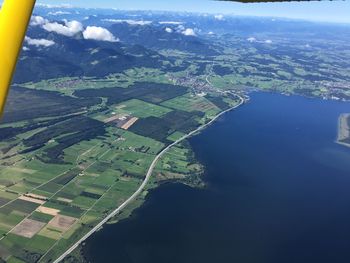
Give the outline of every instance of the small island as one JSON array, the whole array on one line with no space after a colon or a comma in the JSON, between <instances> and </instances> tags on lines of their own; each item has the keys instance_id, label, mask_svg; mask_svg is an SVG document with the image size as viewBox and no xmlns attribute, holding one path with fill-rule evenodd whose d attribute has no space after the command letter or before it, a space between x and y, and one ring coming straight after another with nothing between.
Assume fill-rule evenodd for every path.
<instances>
[{"instance_id":1,"label":"small island","mask_svg":"<svg viewBox=\"0 0 350 263\"><path fill-rule=\"evenodd\" d=\"M338 130L338 134L337 143L350 147L350 115L349 113L347 114L341 114L339 118Z\"/></svg>"}]
</instances>

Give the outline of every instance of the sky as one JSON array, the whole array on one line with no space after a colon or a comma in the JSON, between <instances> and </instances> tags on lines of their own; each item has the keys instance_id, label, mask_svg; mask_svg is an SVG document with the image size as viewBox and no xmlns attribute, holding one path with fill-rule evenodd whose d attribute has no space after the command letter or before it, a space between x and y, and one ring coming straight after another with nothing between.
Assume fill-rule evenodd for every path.
<instances>
[{"instance_id":1,"label":"sky","mask_svg":"<svg viewBox=\"0 0 350 263\"><path fill-rule=\"evenodd\" d=\"M223 2L207 0L97 0L76 0L72 1L54 0L38 0L39 3L52 4L71 4L75 6L88 7L115 8L125 10L161 10L178 11L203 12L229 14L252 16L267 16L292 18L319 21L343 23L350 23L350 1L322 1L300 2L272 3L245 4L234 2Z\"/></svg>"}]
</instances>

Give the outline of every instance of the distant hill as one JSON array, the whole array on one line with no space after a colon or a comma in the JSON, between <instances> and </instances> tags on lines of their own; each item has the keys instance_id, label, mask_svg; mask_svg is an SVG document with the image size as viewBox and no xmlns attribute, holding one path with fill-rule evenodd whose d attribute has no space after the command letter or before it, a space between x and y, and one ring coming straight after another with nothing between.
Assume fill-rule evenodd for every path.
<instances>
[{"instance_id":1,"label":"distant hill","mask_svg":"<svg viewBox=\"0 0 350 263\"><path fill-rule=\"evenodd\" d=\"M121 72L127 69L135 67L144 67L155 68L170 72L185 70L190 65L187 60L179 61L176 57L162 55L164 50L175 50L189 54L192 58L215 57L223 53L223 49L231 42L235 44L231 47L241 54L248 46L252 46L261 53L272 53L279 56L295 57L296 51L288 46L301 44L321 48L329 48L323 39L338 40L350 42L349 27L330 24L323 24L283 19L230 16L216 16L212 15L164 12L123 11L84 9L68 9L58 15L60 8L37 8L35 13L43 16L51 21L57 21L77 19L85 26L101 26L109 30L121 42L109 42L89 40L84 39L82 34L78 34L73 37L69 37L46 31L38 26L30 27L28 36L33 39L43 39L53 41L56 45L48 46L28 46L22 54L15 77L15 82L19 83L66 76L91 76L100 77L113 73ZM274 39L278 38L280 43L288 43L287 47L280 46L272 47L260 43L269 43L270 38ZM205 69L205 63L197 66ZM318 38L323 41L312 41ZM222 69L216 68L223 74ZM247 57L246 62L251 58Z\"/></svg>"},{"instance_id":2,"label":"distant hill","mask_svg":"<svg viewBox=\"0 0 350 263\"><path fill-rule=\"evenodd\" d=\"M121 39L122 42L141 45L156 50L167 49L171 49L203 55L216 55L218 54L212 46L212 44L207 40L197 36L185 35L181 32L186 29L178 30L178 26L170 25L160 25L155 23L148 25L130 25L125 22L122 23L116 23L110 26L110 31ZM167 32L166 29L171 30L171 33Z\"/></svg>"},{"instance_id":3,"label":"distant hill","mask_svg":"<svg viewBox=\"0 0 350 263\"><path fill-rule=\"evenodd\" d=\"M101 41L89 40L84 39L79 35L73 38L64 36L54 33L49 33L41 29L35 28L29 30L28 35L34 39L47 39L55 42L55 44L49 47L35 47L29 46L29 50L23 51L20 61L18 64L15 78L15 82L19 83L66 76L94 76L99 77L107 75L111 73L120 72L133 67L139 67L162 68L162 62L165 58L156 52L139 45L126 45L120 42L114 43Z\"/></svg>"}]
</instances>

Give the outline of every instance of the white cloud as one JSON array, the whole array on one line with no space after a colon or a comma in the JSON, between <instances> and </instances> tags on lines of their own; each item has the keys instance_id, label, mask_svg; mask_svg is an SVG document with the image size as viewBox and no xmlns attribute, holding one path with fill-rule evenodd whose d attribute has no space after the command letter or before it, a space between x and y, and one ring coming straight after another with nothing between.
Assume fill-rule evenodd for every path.
<instances>
[{"instance_id":1,"label":"white cloud","mask_svg":"<svg viewBox=\"0 0 350 263\"><path fill-rule=\"evenodd\" d=\"M247 41L253 43L251 42L256 42L256 38L254 37L251 37L247 38Z\"/></svg>"},{"instance_id":2,"label":"white cloud","mask_svg":"<svg viewBox=\"0 0 350 263\"><path fill-rule=\"evenodd\" d=\"M265 40L266 45L267 44L271 44L272 42L272 40Z\"/></svg>"},{"instance_id":3,"label":"white cloud","mask_svg":"<svg viewBox=\"0 0 350 263\"><path fill-rule=\"evenodd\" d=\"M209 33L208 31L208 35L214 35L214 32L210 31Z\"/></svg>"},{"instance_id":4,"label":"white cloud","mask_svg":"<svg viewBox=\"0 0 350 263\"><path fill-rule=\"evenodd\" d=\"M216 15L213 17L217 20L223 20L224 18L225 17L221 14L217 15Z\"/></svg>"},{"instance_id":5,"label":"white cloud","mask_svg":"<svg viewBox=\"0 0 350 263\"><path fill-rule=\"evenodd\" d=\"M21 49L24 51L28 51L31 50L27 47L25 46Z\"/></svg>"},{"instance_id":6,"label":"white cloud","mask_svg":"<svg viewBox=\"0 0 350 263\"><path fill-rule=\"evenodd\" d=\"M73 5L69 4L64 4L54 5L48 4L38 3L36 4L38 7L47 8L73 8Z\"/></svg>"},{"instance_id":7,"label":"white cloud","mask_svg":"<svg viewBox=\"0 0 350 263\"><path fill-rule=\"evenodd\" d=\"M49 12L48 15L56 16L61 15L67 15L71 14L71 12L63 11L58 11L56 12Z\"/></svg>"},{"instance_id":8,"label":"white cloud","mask_svg":"<svg viewBox=\"0 0 350 263\"><path fill-rule=\"evenodd\" d=\"M173 31L174 30L168 27L166 27L165 30L167 33L172 33Z\"/></svg>"},{"instance_id":9,"label":"white cloud","mask_svg":"<svg viewBox=\"0 0 350 263\"><path fill-rule=\"evenodd\" d=\"M163 24L174 25L179 25L183 24L183 22L171 21L162 21L160 22L159 23L159 24Z\"/></svg>"},{"instance_id":10,"label":"white cloud","mask_svg":"<svg viewBox=\"0 0 350 263\"><path fill-rule=\"evenodd\" d=\"M33 26L41 26L49 22L48 20L40 16L34 16L31 18L30 25Z\"/></svg>"},{"instance_id":11,"label":"white cloud","mask_svg":"<svg viewBox=\"0 0 350 263\"><path fill-rule=\"evenodd\" d=\"M103 41L113 42L117 42L120 40L116 38L115 37L111 32L104 28L100 27L92 26L88 26L84 32L83 31L83 35L85 39L89 39Z\"/></svg>"},{"instance_id":12,"label":"white cloud","mask_svg":"<svg viewBox=\"0 0 350 263\"><path fill-rule=\"evenodd\" d=\"M71 21L63 20L63 23L51 22L47 19L44 18L40 16L33 16L31 19L30 25L33 26L40 26L45 30L49 32L54 32L63 35L72 37L73 36L83 31L83 26L80 22L76 21ZM66 12L62 12L60 13L64 13Z\"/></svg>"},{"instance_id":13,"label":"white cloud","mask_svg":"<svg viewBox=\"0 0 350 263\"><path fill-rule=\"evenodd\" d=\"M71 37L83 31L83 26L80 22L76 21L64 21L64 25L56 22L51 23L47 23L42 26L46 31L53 32L57 33L62 35Z\"/></svg>"},{"instance_id":14,"label":"white cloud","mask_svg":"<svg viewBox=\"0 0 350 263\"><path fill-rule=\"evenodd\" d=\"M32 45L38 47L49 47L55 44L55 42L50 40L44 39L33 39L29 37L25 37L25 41L28 45Z\"/></svg>"},{"instance_id":15,"label":"white cloud","mask_svg":"<svg viewBox=\"0 0 350 263\"><path fill-rule=\"evenodd\" d=\"M103 19L102 21L106 22L117 23L126 23L130 25L138 25L142 26L149 25L153 22L151 21L138 20L124 19Z\"/></svg>"},{"instance_id":16,"label":"white cloud","mask_svg":"<svg viewBox=\"0 0 350 263\"><path fill-rule=\"evenodd\" d=\"M195 36L196 35L194 30L190 28L188 28L183 31L182 32L183 35L188 36Z\"/></svg>"}]
</instances>

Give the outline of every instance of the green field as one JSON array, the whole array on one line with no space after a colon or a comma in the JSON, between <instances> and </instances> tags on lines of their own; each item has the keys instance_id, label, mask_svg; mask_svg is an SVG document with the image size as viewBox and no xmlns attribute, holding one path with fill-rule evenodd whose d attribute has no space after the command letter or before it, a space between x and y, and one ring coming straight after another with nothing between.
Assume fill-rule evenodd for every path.
<instances>
[{"instance_id":1,"label":"green field","mask_svg":"<svg viewBox=\"0 0 350 263\"><path fill-rule=\"evenodd\" d=\"M215 105L203 97L191 94L190 95L189 93L182 96L163 102L161 105L166 106L166 107L190 112L195 111L200 111L205 113L210 116L216 115L216 114L220 112L220 109Z\"/></svg>"},{"instance_id":2,"label":"green field","mask_svg":"<svg viewBox=\"0 0 350 263\"><path fill-rule=\"evenodd\" d=\"M272 49L275 53L267 54L252 47L241 48L236 46L237 38L219 40L223 53L214 57L193 56L188 53L174 50L163 50L159 53L164 56L164 65L175 65L179 70L172 71L139 66L101 77L68 77L49 79L17 85L10 95L8 108L0 127L0 257L8 262L51 262L133 194L141 184L153 160L166 146L213 119L217 114L238 104L237 93L244 94L245 90L263 89L284 93L329 98L346 99L350 94L343 81L349 74L332 60L331 56L318 56L316 60L333 72L332 80L325 80L322 70L312 70L312 64L301 65L309 51L296 47L296 57L280 56L282 45ZM149 184L139 198L112 221L115 222L130 215L135 208L142 204L149 190L164 182L175 181L198 187L204 184L201 178L203 167L198 163L188 142L184 141L169 150L158 162ZM137 117L136 121L129 126L123 123L123 117Z\"/></svg>"},{"instance_id":3,"label":"green field","mask_svg":"<svg viewBox=\"0 0 350 263\"><path fill-rule=\"evenodd\" d=\"M160 106L135 99L131 99L133 100L126 101L120 104L115 107L115 111L118 115L118 113L122 113L130 115L141 118L152 117L150 116L156 117L160 117L171 111L171 109Z\"/></svg>"},{"instance_id":4,"label":"green field","mask_svg":"<svg viewBox=\"0 0 350 263\"><path fill-rule=\"evenodd\" d=\"M98 41L88 44L80 35L63 41L60 37L53 49L30 47L30 52L23 52L4 116L0 124L0 262L52 262L99 222L131 196L142 183L153 160L166 146L178 140L214 118L217 114L239 104L238 94L244 97L250 92L259 90L338 100L350 100L349 69L350 42L348 34L338 34L340 29L328 30L327 33L310 31L306 28L292 34L287 30L283 31L284 20L276 29L254 30L254 41L248 41L246 32L227 30L223 28L211 35L203 31L195 37L182 36L169 42L156 30L165 28L148 26L132 27L131 40L146 29L147 38L141 39L142 43L128 43L122 39L117 44ZM204 183L201 176L204 169L196 158L189 143L185 140L165 153L158 162L150 180L144 190L136 200L111 221L116 222L131 215L132 211L143 203L149 190L164 182L179 182L195 187L202 187ZM75 251L66 262L78 262L79 252ZM46 37L44 31L30 30L30 34L40 34L40 38ZM142 46L156 36L153 47ZM49 33L48 39L56 40L58 34ZM220 23L230 23L225 19Z\"/></svg>"},{"instance_id":5,"label":"green field","mask_svg":"<svg viewBox=\"0 0 350 263\"><path fill-rule=\"evenodd\" d=\"M27 116L21 114L30 109L32 105L22 105L21 110L9 108L11 117L0 126L2 140L0 146L0 236L0 247L1 257L8 262L37 262L41 257L41 262L48 262L58 256L111 211L116 208L135 192L142 182L149 167L157 154L169 143L177 140L220 112L218 105L226 105L215 91L209 99L186 92L188 88L172 85L170 80L160 72L143 69L135 69L103 79L87 78L61 78L26 84L21 91L33 97L38 96L43 99L47 96L53 99L44 107L37 108L33 119L29 121ZM161 182L169 180L182 182L190 185L201 186L200 175L203 169L196 161L188 144L184 143L166 153L157 165L152 181L147 187L152 188ZM103 120L116 116L125 115L140 118L129 130L120 129L113 121L107 123ZM85 108L66 106L64 97L54 101L58 94L54 90L68 98L67 104L79 100ZM55 107L61 103L67 110L63 117L53 110L45 108ZM89 90L102 96L98 99L89 97ZM74 91L82 91L83 98L72 97ZM147 194L147 189L134 206L140 205ZM66 226L57 223L62 216L67 219ZM108 87L117 92L112 95L106 91ZM233 103L232 98L224 96L228 104ZM121 217L131 213L130 207ZM69 85L69 89L57 88ZM113 88L118 84L119 88Z\"/></svg>"}]
</instances>

